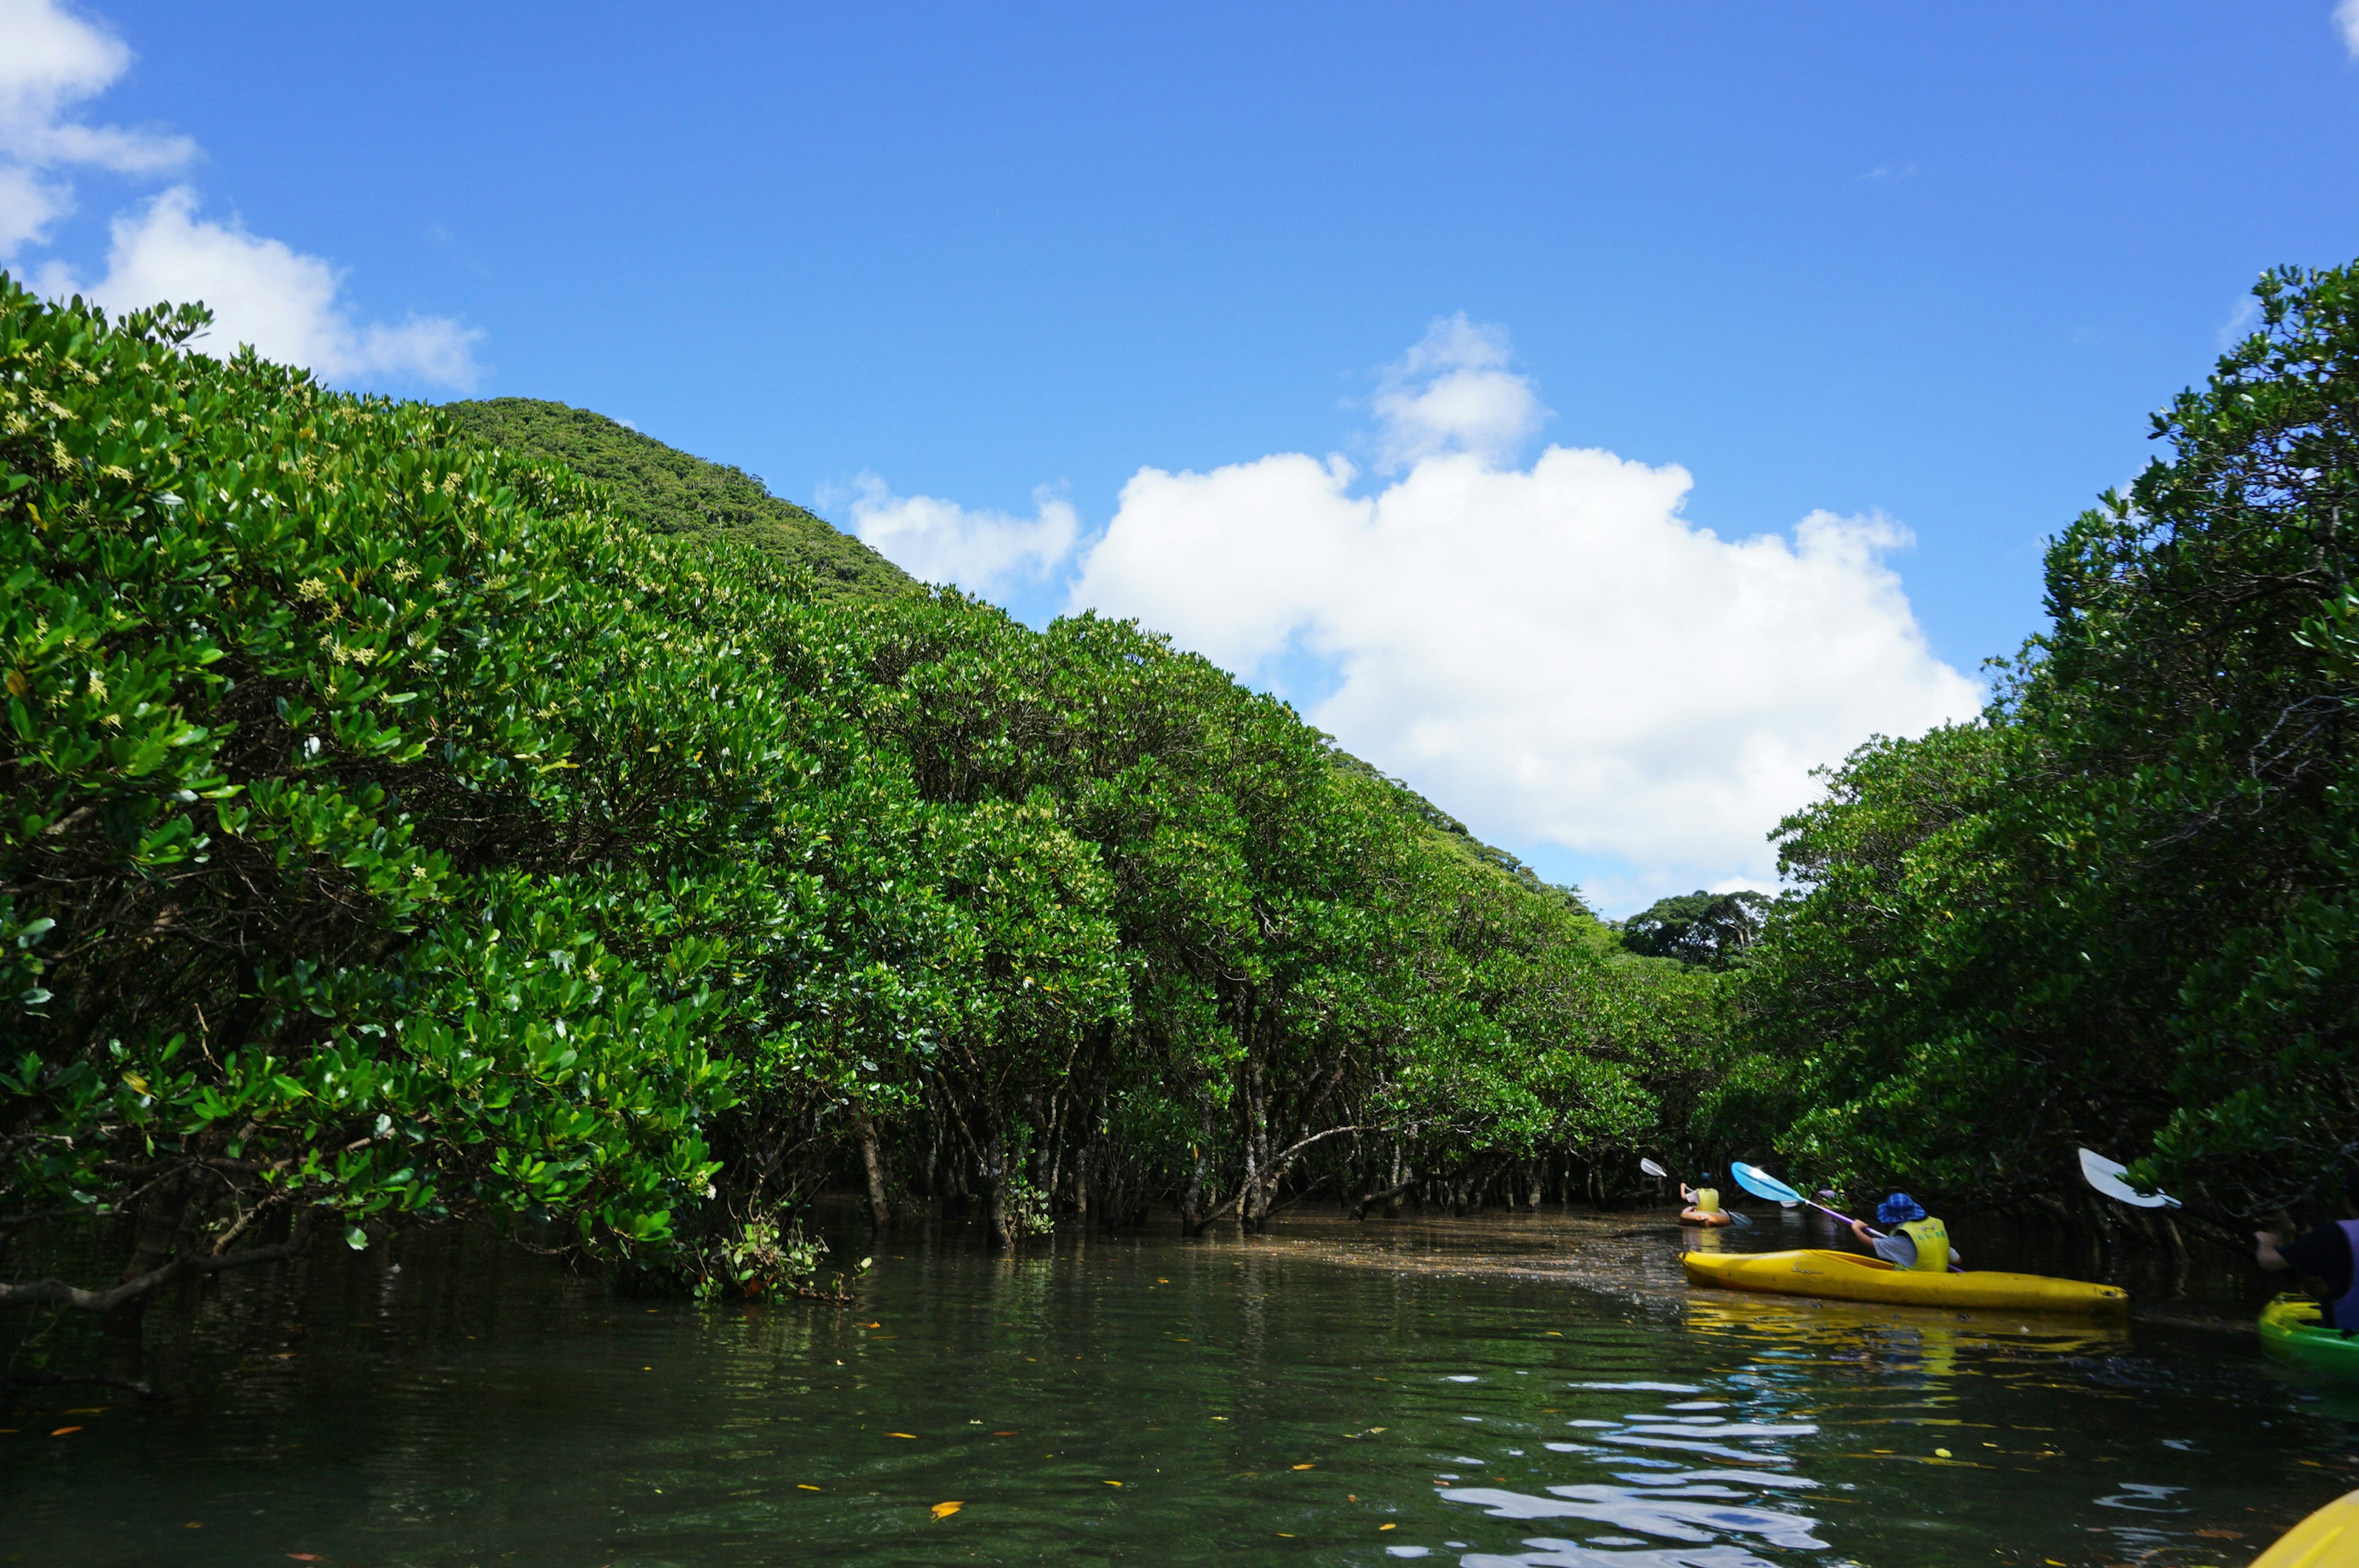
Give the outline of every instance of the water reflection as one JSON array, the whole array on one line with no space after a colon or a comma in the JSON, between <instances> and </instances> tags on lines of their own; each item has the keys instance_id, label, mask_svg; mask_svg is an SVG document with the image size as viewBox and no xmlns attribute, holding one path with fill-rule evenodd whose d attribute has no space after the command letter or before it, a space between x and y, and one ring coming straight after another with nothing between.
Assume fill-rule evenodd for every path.
<instances>
[{"instance_id":1,"label":"water reflection","mask_svg":"<svg viewBox=\"0 0 2359 1568\"><path fill-rule=\"evenodd\" d=\"M2346 1424L2359 1411L2267 1370L2247 1342L2123 1326L1687 1292L1677 1272L1675 1231L1613 1223L1411 1228L1295 1223L1267 1240L1060 1237L1016 1260L994 1260L959 1237L911 1233L885 1247L855 1314L793 1303L709 1309L632 1300L508 1255L417 1246L201 1292L173 1371L187 1396L162 1411L116 1408L0 1433L0 1520L27 1563L245 1564L291 1558L442 1568L478 1563L701 1564L1092 1562L1178 1564L1579 1564L1585 1568L1909 1568L2140 1559L2151 1568L2241 1561L2284 1524L2354 1483Z\"/></svg>"}]
</instances>

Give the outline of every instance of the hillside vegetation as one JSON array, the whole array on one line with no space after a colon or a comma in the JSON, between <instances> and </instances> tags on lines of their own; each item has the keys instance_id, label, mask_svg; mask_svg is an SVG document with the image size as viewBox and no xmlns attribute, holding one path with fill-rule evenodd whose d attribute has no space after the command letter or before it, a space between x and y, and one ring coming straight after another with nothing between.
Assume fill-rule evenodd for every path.
<instances>
[{"instance_id":1,"label":"hillside vegetation","mask_svg":"<svg viewBox=\"0 0 2359 1568\"><path fill-rule=\"evenodd\" d=\"M1256 1226L1297 1198L1563 1195L1625 1181L1636 1153L1719 1138L1714 978L1614 956L1579 902L1485 856L1276 703L1134 625L1082 616L1037 633L951 591L822 597L810 573L736 537L645 527L602 484L481 437L459 414L330 393L287 367L186 351L198 309L114 320L0 284L0 639L9 730L0 803L0 980L9 1051L0 1068L0 1237L113 1238L125 1264L86 1280L27 1278L16 1253L0 1300L126 1312L171 1278L284 1257L327 1231L355 1246L414 1218L473 1219L712 1290L778 1289L815 1266L798 1223L815 1190L853 1181L883 1216L915 1200L976 1216L1006 1245L1066 1215L1127 1220L1168 1200L1191 1229L1224 1217Z\"/></svg>"},{"instance_id":2,"label":"hillside vegetation","mask_svg":"<svg viewBox=\"0 0 2359 1568\"><path fill-rule=\"evenodd\" d=\"M715 536L744 545L810 574L811 595L826 601L878 599L912 588L914 580L875 551L800 506L772 495L762 481L735 468L704 460L661 443L601 414L545 400L508 397L444 405L443 413L461 429L529 459L551 460L600 484L612 511L652 532Z\"/></svg>"}]
</instances>

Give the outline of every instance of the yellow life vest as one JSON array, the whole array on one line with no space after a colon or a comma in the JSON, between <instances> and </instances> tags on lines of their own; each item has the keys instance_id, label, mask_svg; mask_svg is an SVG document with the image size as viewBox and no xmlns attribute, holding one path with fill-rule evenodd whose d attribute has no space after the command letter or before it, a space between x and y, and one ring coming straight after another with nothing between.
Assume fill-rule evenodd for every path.
<instances>
[{"instance_id":1,"label":"yellow life vest","mask_svg":"<svg viewBox=\"0 0 2359 1568\"><path fill-rule=\"evenodd\" d=\"M1694 1207L1700 1212L1707 1214L1718 1213L1720 1209L1720 1196L1717 1189L1701 1188L1695 1190Z\"/></svg>"},{"instance_id":2,"label":"yellow life vest","mask_svg":"<svg viewBox=\"0 0 2359 1568\"><path fill-rule=\"evenodd\" d=\"M1944 1224L1939 1218L1929 1217L1923 1219L1903 1224L1897 1228L1911 1238L1918 1249L1912 1270L1919 1271L1946 1271L1949 1266L1950 1247Z\"/></svg>"}]
</instances>

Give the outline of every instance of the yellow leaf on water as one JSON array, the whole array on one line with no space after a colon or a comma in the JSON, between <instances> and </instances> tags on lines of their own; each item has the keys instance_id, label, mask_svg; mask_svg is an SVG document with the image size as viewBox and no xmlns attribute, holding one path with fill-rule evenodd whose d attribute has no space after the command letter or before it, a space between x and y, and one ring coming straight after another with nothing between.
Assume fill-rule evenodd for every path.
<instances>
[{"instance_id":1,"label":"yellow leaf on water","mask_svg":"<svg viewBox=\"0 0 2359 1568\"><path fill-rule=\"evenodd\" d=\"M1379 1526L1380 1531L1385 1530L1390 1530L1397 1528L1395 1523L1388 1522Z\"/></svg>"},{"instance_id":2,"label":"yellow leaf on water","mask_svg":"<svg viewBox=\"0 0 2359 1568\"><path fill-rule=\"evenodd\" d=\"M886 1435L895 1438L914 1440L916 1434L898 1432L889 1432Z\"/></svg>"},{"instance_id":3,"label":"yellow leaf on water","mask_svg":"<svg viewBox=\"0 0 2359 1568\"><path fill-rule=\"evenodd\" d=\"M1933 1451L1936 1456L1947 1459L1952 1457L1951 1452L1946 1448L1938 1448Z\"/></svg>"},{"instance_id":4,"label":"yellow leaf on water","mask_svg":"<svg viewBox=\"0 0 2359 1568\"><path fill-rule=\"evenodd\" d=\"M1116 1480L1106 1480L1102 1483L1110 1487L1120 1487L1124 1484L1120 1481Z\"/></svg>"},{"instance_id":5,"label":"yellow leaf on water","mask_svg":"<svg viewBox=\"0 0 2359 1568\"><path fill-rule=\"evenodd\" d=\"M958 1512L962 1507L962 1501L943 1501L931 1506L930 1512L935 1519L946 1518Z\"/></svg>"},{"instance_id":6,"label":"yellow leaf on water","mask_svg":"<svg viewBox=\"0 0 2359 1568\"><path fill-rule=\"evenodd\" d=\"M54 1430L49 1435L53 1436L65 1435L83 1430L81 1425L68 1425Z\"/></svg>"},{"instance_id":7,"label":"yellow leaf on water","mask_svg":"<svg viewBox=\"0 0 2359 1568\"><path fill-rule=\"evenodd\" d=\"M1306 1470L1314 1467L1314 1465L1310 1463L1294 1465L1291 1468L1298 1471L1302 1470Z\"/></svg>"},{"instance_id":8,"label":"yellow leaf on water","mask_svg":"<svg viewBox=\"0 0 2359 1568\"><path fill-rule=\"evenodd\" d=\"M822 1489L815 1485L797 1483L798 1489L804 1489L815 1491L819 1491Z\"/></svg>"}]
</instances>

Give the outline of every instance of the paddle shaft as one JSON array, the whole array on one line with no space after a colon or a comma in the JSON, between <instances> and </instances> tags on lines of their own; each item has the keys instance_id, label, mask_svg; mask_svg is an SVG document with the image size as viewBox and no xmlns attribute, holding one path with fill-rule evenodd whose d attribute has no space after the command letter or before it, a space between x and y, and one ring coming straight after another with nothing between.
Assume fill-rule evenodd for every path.
<instances>
[{"instance_id":1,"label":"paddle shaft","mask_svg":"<svg viewBox=\"0 0 2359 1568\"><path fill-rule=\"evenodd\" d=\"M1862 1226L1862 1228L1869 1228L1869 1234L1880 1238L1883 1234L1865 1227L1850 1217L1809 1198L1803 1198L1799 1201L1849 1225Z\"/></svg>"}]
</instances>

